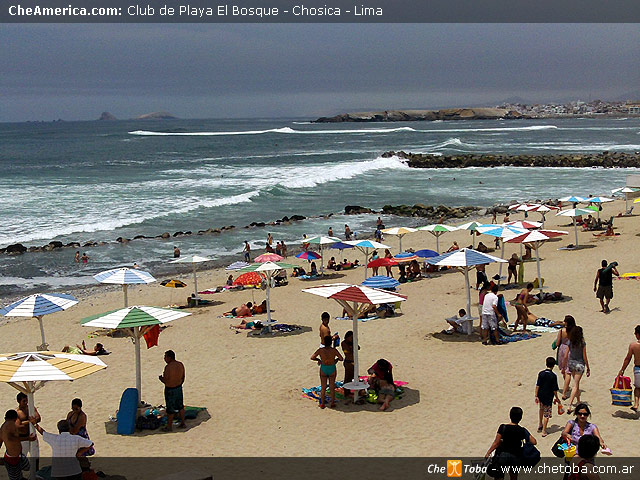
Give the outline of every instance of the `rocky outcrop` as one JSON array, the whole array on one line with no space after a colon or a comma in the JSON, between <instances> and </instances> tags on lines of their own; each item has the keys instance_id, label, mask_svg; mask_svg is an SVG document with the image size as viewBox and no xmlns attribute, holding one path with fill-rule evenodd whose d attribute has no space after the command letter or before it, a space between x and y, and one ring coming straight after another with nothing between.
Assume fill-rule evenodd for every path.
<instances>
[{"instance_id":1,"label":"rocky outcrop","mask_svg":"<svg viewBox=\"0 0 640 480\"><path fill-rule=\"evenodd\" d=\"M118 119L115 116L108 112L102 112L102 113L99 119L97 120L102 121L113 121Z\"/></svg>"},{"instance_id":2,"label":"rocky outcrop","mask_svg":"<svg viewBox=\"0 0 640 480\"><path fill-rule=\"evenodd\" d=\"M4 249L6 254L13 254L11 255L21 254L27 251L27 248L23 245L19 243L15 244L13 244L8 246Z\"/></svg>"},{"instance_id":3,"label":"rocky outcrop","mask_svg":"<svg viewBox=\"0 0 640 480\"><path fill-rule=\"evenodd\" d=\"M470 120L475 119L479 120L490 119L515 119L526 118L520 113L516 111L498 108L449 108L451 109L431 110L396 110L376 112L367 112L347 113L341 114L331 117L322 117L314 121L320 123L363 122L382 122L415 121L456 120Z\"/></svg>"},{"instance_id":4,"label":"rocky outcrop","mask_svg":"<svg viewBox=\"0 0 640 480\"><path fill-rule=\"evenodd\" d=\"M391 151L385 153L381 156L386 157L396 156L402 159L406 159L409 166L415 168L452 168L508 166L521 167L590 167L619 168L631 168L640 166L640 153L630 153L606 152L587 154L522 155L480 154L444 155L417 154Z\"/></svg>"},{"instance_id":5,"label":"rocky outcrop","mask_svg":"<svg viewBox=\"0 0 640 480\"><path fill-rule=\"evenodd\" d=\"M478 207L466 206L451 207L443 205L433 206L420 204L416 204L412 206L408 205L400 205L396 206L388 205L383 206L381 213L399 216L416 217L422 217L431 219L438 222L453 218L459 219L464 218L479 210Z\"/></svg>"},{"instance_id":6,"label":"rocky outcrop","mask_svg":"<svg viewBox=\"0 0 640 480\"><path fill-rule=\"evenodd\" d=\"M160 111L158 112L154 112L141 115L135 118L137 120L146 120L173 119L177 119L177 117L170 113L165 111Z\"/></svg>"},{"instance_id":7,"label":"rocky outcrop","mask_svg":"<svg viewBox=\"0 0 640 480\"><path fill-rule=\"evenodd\" d=\"M348 205L349 206L345 206L345 214L349 215L352 214L366 214L373 213L371 209L365 207Z\"/></svg>"}]
</instances>

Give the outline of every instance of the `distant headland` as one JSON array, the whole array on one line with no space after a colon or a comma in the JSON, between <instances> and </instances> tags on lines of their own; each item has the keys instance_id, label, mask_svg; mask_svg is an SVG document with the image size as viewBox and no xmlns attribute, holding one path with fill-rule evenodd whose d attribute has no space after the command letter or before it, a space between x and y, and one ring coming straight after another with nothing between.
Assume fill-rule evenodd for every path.
<instances>
[{"instance_id":1,"label":"distant headland","mask_svg":"<svg viewBox=\"0 0 640 480\"><path fill-rule=\"evenodd\" d=\"M156 120L175 119L179 118L168 112L164 111L159 111L140 115L132 119L135 120ZM111 121L118 120L114 115L109 112L104 111L97 120L102 121Z\"/></svg>"}]
</instances>

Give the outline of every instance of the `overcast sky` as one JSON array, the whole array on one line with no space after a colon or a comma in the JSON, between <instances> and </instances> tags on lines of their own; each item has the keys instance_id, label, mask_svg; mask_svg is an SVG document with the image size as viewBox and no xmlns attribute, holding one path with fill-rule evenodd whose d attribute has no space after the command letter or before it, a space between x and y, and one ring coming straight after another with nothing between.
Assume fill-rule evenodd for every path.
<instances>
[{"instance_id":1,"label":"overcast sky","mask_svg":"<svg viewBox=\"0 0 640 480\"><path fill-rule=\"evenodd\" d=\"M640 24L575 25L549 24L390 24L104 24L86 25L57 24L3 24L0 30L0 121L95 119L105 110L122 119L163 109L183 118L299 116L312 118L357 110L486 105L516 96L534 102L573 99L614 99L630 93L640 97Z\"/></svg>"}]
</instances>

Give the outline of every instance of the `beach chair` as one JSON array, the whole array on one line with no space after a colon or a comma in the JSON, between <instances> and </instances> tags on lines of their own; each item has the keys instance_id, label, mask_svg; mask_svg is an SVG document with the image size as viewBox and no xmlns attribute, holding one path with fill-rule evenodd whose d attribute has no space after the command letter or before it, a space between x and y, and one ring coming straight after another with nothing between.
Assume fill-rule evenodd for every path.
<instances>
[{"instance_id":1,"label":"beach chair","mask_svg":"<svg viewBox=\"0 0 640 480\"><path fill-rule=\"evenodd\" d=\"M397 314L397 312L402 312L402 301L399 301L394 303L394 310Z\"/></svg>"}]
</instances>

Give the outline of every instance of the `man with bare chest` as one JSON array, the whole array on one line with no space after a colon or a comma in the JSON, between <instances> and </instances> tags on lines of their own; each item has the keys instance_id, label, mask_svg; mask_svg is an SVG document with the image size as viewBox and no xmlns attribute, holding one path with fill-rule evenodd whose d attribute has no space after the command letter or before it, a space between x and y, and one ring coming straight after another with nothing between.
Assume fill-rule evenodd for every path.
<instances>
[{"instance_id":1,"label":"man with bare chest","mask_svg":"<svg viewBox=\"0 0 640 480\"><path fill-rule=\"evenodd\" d=\"M17 410L8 410L5 415L4 422L0 428L0 447L3 443L5 447L5 452L3 460L8 476L9 480L20 480L22 477L22 471L27 471L30 467L29 461L22 450L21 438L18 427L19 420ZM27 436L27 442L35 440L35 434Z\"/></svg>"},{"instance_id":2,"label":"man with bare chest","mask_svg":"<svg viewBox=\"0 0 640 480\"><path fill-rule=\"evenodd\" d=\"M171 350L165 351L164 359L166 363L163 374L159 376L160 381L165 385L165 396L166 408L168 416L168 424L165 428L165 431L172 431L174 414L178 413L180 417L181 421L179 428L186 428L182 386L185 379L185 369L183 364L175 359L175 353Z\"/></svg>"}]
</instances>

